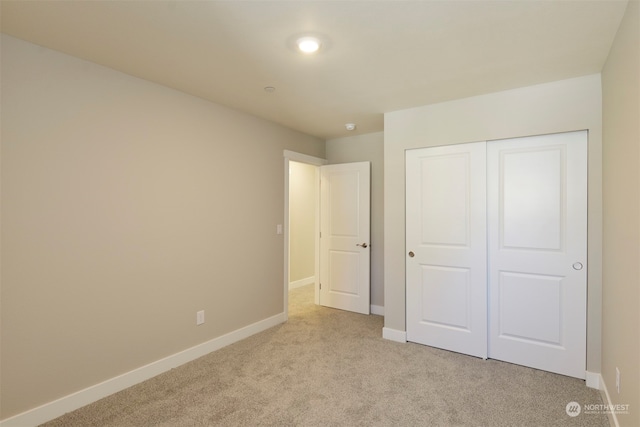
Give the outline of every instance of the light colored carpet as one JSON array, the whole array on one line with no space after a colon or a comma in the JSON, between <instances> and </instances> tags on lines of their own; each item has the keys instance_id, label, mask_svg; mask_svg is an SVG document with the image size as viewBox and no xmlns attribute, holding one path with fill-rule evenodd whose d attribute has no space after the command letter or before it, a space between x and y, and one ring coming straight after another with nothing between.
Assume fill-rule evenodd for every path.
<instances>
[{"instance_id":1,"label":"light colored carpet","mask_svg":"<svg viewBox=\"0 0 640 427\"><path fill-rule=\"evenodd\" d=\"M598 392L586 387L584 381L493 360L488 361L415 344L395 343L381 338L383 317L361 315L313 305L312 285L290 291L289 321L49 422L46 426L333 426L608 426L606 415L581 414L573 418L566 415L565 406L572 401L582 404L602 403Z\"/></svg>"}]
</instances>

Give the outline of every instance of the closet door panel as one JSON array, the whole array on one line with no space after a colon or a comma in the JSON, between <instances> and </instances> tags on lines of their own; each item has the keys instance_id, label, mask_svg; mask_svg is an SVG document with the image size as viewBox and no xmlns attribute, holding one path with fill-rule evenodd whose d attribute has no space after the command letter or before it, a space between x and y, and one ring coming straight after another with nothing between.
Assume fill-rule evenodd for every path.
<instances>
[{"instance_id":1,"label":"closet door panel","mask_svg":"<svg viewBox=\"0 0 640 427\"><path fill-rule=\"evenodd\" d=\"M587 132L572 132L489 142L487 146L488 223L489 263L489 357L584 379L586 364L586 286Z\"/></svg>"},{"instance_id":2,"label":"closet door panel","mask_svg":"<svg viewBox=\"0 0 640 427\"><path fill-rule=\"evenodd\" d=\"M485 142L441 147L435 147L408 151L406 156L407 246L407 340L485 358L487 353L486 316L486 196Z\"/></svg>"}]
</instances>

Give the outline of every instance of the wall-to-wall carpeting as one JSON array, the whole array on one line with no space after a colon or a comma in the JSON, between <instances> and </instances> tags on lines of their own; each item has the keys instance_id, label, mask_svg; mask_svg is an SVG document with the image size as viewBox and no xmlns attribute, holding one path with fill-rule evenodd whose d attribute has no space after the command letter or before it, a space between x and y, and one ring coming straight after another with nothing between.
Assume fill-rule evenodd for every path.
<instances>
[{"instance_id":1,"label":"wall-to-wall carpeting","mask_svg":"<svg viewBox=\"0 0 640 427\"><path fill-rule=\"evenodd\" d=\"M381 339L382 317L361 315L313 305L313 289L310 285L290 291L289 321L54 420L45 426L260 426L510 426L608 426L606 416L600 413L588 415L586 405L602 404L599 392L586 387L584 381L492 360L484 360L410 343L403 344ZM575 401L583 407L582 413L574 417L567 416L566 405Z\"/></svg>"}]
</instances>

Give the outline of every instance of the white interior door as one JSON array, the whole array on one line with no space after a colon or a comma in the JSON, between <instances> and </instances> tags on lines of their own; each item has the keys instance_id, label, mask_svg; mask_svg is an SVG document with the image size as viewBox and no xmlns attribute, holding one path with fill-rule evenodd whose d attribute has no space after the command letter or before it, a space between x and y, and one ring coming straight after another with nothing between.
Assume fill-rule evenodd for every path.
<instances>
[{"instance_id":1,"label":"white interior door","mask_svg":"<svg viewBox=\"0 0 640 427\"><path fill-rule=\"evenodd\" d=\"M486 216L486 143L475 143L411 150L406 152L406 220L407 340L480 357L487 358L487 291Z\"/></svg>"},{"instance_id":2,"label":"white interior door","mask_svg":"<svg viewBox=\"0 0 640 427\"><path fill-rule=\"evenodd\" d=\"M320 278L320 305L366 314L370 313L370 162L365 162L321 166L321 193Z\"/></svg>"},{"instance_id":3,"label":"white interior door","mask_svg":"<svg viewBox=\"0 0 640 427\"><path fill-rule=\"evenodd\" d=\"M575 377L585 378L586 340L586 299L587 171L587 132L583 131L490 142L487 147L488 203L490 326L489 357Z\"/></svg>"}]
</instances>

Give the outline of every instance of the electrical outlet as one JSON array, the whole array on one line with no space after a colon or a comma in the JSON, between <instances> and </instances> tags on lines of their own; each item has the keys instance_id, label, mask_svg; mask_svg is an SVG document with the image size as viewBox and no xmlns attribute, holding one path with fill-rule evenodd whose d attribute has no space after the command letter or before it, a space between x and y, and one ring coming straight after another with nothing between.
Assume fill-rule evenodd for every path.
<instances>
[{"instance_id":1,"label":"electrical outlet","mask_svg":"<svg viewBox=\"0 0 640 427\"><path fill-rule=\"evenodd\" d=\"M204 310L200 310L202 311L198 311L196 317L196 325L200 325L204 323L205 321L205 314Z\"/></svg>"},{"instance_id":2,"label":"electrical outlet","mask_svg":"<svg viewBox=\"0 0 640 427\"><path fill-rule=\"evenodd\" d=\"M620 372L617 366L616 369L616 388L618 395L620 392Z\"/></svg>"}]
</instances>

